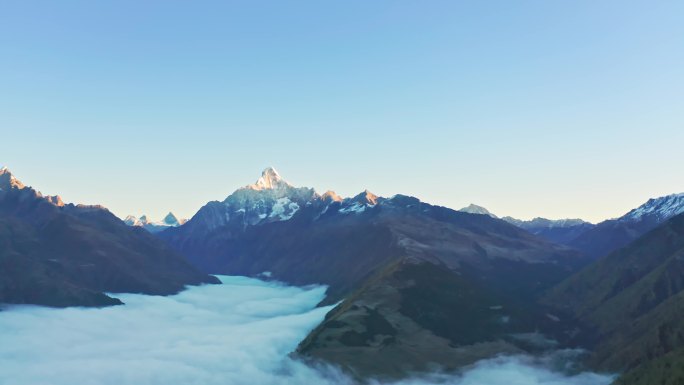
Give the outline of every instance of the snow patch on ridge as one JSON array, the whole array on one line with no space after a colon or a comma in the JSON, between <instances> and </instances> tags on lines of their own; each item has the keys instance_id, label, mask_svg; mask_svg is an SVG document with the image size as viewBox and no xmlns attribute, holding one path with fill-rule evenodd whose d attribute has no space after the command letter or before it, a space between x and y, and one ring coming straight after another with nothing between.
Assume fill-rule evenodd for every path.
<instances>
[{"instance_id":1,"label":"snow patch on ridge","mask_svg":"<svg viewBox=\"0 0 684 385\"><path fill-rule=\"evenodd\" d=\"M343 208L338 211L341 213L346 213L344 214L354 213L359 214L357 213L362 213L367 210L366 209L375 207L375 204L363 204L359 202L355 202L349 206Z\"/></svg>"},{"instance_id":2,"label":"snow patch on ridge","mask_svg":"<svg viewBox=\"0 0 684 385\"><path fill-rule=\"evenodd\" d=\"M276 201L272 207L271 212L268 218L274 218L276 217L283 221L291 219L294 214L298 211L300 207L297 203L293 202L287 197L283 197L276 200Z\"/></svg>"}]
</instances>

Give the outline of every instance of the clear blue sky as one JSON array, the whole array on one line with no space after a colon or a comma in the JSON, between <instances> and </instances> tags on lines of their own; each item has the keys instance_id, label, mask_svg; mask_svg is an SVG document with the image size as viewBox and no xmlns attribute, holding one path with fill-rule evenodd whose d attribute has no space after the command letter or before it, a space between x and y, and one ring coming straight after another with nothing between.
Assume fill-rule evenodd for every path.
<instances>
[{"instance_id":1,"label":"clear blue sky","mask_svg":"<svg viewBox=\"0 0 684 385\"><path fill-rule=\"evenodd\" d=\"M676 1L112 1L0 1L0 163L9 166L19 178L47 194L60 194L69 202L102 203L118 215L146 213L158 218L170 210L189 217L207 200L222 199L236 188L254 181L265 166L273 165L292 183L352 195L366 188L381 195L410 194L428 202L458 208L474 201L501 215L586 218L594 221L622 214L650 197L684 191L684 2Z\"/></svg>"}]
</instances>

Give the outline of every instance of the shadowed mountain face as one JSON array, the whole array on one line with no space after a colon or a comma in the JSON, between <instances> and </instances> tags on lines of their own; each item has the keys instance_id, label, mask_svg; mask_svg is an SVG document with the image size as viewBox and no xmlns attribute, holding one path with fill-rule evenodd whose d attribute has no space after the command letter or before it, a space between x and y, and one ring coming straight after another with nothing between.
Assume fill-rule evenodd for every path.
<instances>
[{"instance_id":1,"label":"shadowed mountain face","mask_svg":"<svg viewBox=\"0 0 684 385\"><path fill-rule=\"evenodd\" d=\"M102 306L120 304L119 300L107 296L102 292L131 292L153 294L169 294L177 292L188 284L215 282L215 278L199 272L162 242L142 229L130 228L104 208L96 206L84 206L66 205L57 197L47 197L20 182L4 168L0 173L0 303L31 304L54 306Z\"/></svg>"},{"instance_id":2,"label":"shadowed mountain face","mask_svg":"<svg viewBox=\"0 0 684 385\"><path fill-rule=\"evenodd\" d=\"M300 353L338 363L352 372L368 375L397 375L432 362L447 364L453 357L461 357L455 362L463 364L498 353L538 347L530 333L553 321L534 301L537 294L574 272L584 261L576 252L546 241L503 221L484 215L469 214L423 203L415 198L400 195L383 199L366 191L352 198L341 199L331 192L321 196L311 189L293 187L279 177L279 182L258 189L259 183L240 189L222 202L210 202L183 226L166 230L159 235L206 272L226 274L258 275L267 272L267 276L298 285L320 283L330 285L326 304L345 299L333 312L336 323L324 323L300 348ZM392 344L396 357L386 364L364 369L363 361L376 356L378 347ZM409 341L421 334L428 343L418 346ZM462 312L444 309L462 309L473 316L462 322ZM515 331L521 338L501 339ZM481 325L481 332L473 333L470 326ZM263 175L278 175L274 171L266 170ZM429 355L426 349L445 353ZM440 277L436 287L431 277Z\"/></svg>"},{"instance_id":3,"label":"shadowed mountain face","mask_svg":"<svg viewBox=\"0 0 684 385\"><path fill-rule=\"evenodd\" d=\"M681 364L684 353L684 253L684 214L674 217L630 244L598 260L553 289L544 301L556 307L588 327L589 332L577 337L595 347L593 362L597 367L613 370L629 370L619 384L679 383L670 381L675 378L682 380ZM656 381L660 377L663 381Z\"/></svg>"}]
</instances>

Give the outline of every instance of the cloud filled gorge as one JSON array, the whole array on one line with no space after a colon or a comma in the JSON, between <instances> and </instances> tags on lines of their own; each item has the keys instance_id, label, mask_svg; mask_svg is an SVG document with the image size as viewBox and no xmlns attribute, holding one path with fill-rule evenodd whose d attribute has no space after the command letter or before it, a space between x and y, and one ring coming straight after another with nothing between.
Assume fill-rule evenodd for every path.
<instances>
[{"instance_id":1,"label":"cloud filled gorge","mask_svg":"<svg viewBox=\"0 0 684 385\"><path fill-rule=\"evenodd\" d=\"M329 308L314 308L323 297L325 289L321 287L299 288L283 286L242 277L221 277L225 284L190 288L177 296L159 297L139 295L118 295L127 305L102 309L52 309L36 307L12 307L0 313L0 385L98 385L102 384L121 385L233 385L352 384L351 380L329 367L312 368L287 356L315 325L321 321ZM404 381L396 384L409 385L440 383L463 385L538 385L571 385L608 384L611 378L587 373L570 378L542 368L523 358L501 358L481 362L460 376L442 376Z\"/></svg>"}]
</instances>

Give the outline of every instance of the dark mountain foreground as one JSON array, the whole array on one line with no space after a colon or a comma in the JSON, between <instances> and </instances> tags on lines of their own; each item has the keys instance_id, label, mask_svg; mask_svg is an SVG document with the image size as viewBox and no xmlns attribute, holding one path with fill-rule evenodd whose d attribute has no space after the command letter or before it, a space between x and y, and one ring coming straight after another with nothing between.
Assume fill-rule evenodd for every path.
<instances>
[{"instance_id":1,"label":"dark mountain foreground","mask_svg":"<svg viewBox=\"0 0 684 385\"><path fill-rule=\"evenodd\" d=\"M107 210L98 206L79 206L63 203L59 197L44 196L35 190L22 184L5 168L0 173L0 303L45 305L58 307L73 306L104 306L120 304L120 300L107 296L104 292L129 292L162 295L175 293L183 289L185 285L218 282L215 278L199 272L180 255L144 230L129 227Z\"/></svg>"},{"instance_id":2,"label":"dark mountain foreground","mask_svg":"<svg viewBox=\"0 0 684 385\"><path fill-rule=\"evenodd\" d=\"M297 351L300 355L338 364L357 378L400 378L408 373L429 371L436 369L450 371L499 354L541 353L559 347L560 343L553 339L569 326L557 321L554 315L535 303L530 296L508 295L502 287L489 287L487 282L434 263L405 258L391 264L349 296L329 313L326 318L300 345Z\"/></svg>"}]
</instances>

